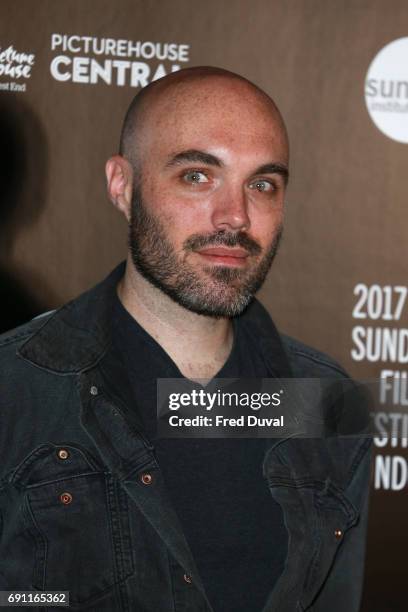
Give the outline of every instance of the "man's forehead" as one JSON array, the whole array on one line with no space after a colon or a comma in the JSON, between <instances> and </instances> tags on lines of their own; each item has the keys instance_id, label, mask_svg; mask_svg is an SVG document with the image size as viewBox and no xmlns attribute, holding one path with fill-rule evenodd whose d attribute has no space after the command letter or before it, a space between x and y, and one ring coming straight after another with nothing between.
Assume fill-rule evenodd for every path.
<instances>
[{"instance_id":1,"label":"man's forehead","mask_svg":"<svg viewBox=\"0 0 408 612\"><path fill-rule=\"evenodd\" d=\"M201 88L193 91L179 91L166 99L161 99L146 118L145 126L149 132L154 133L161 139L169 132L181 140L185 137L202 137L214 142L221 141L224 137L238 141L252 136L263 139L275 138L284 132L283 123L273 107L256 97L244 96L236 91L229 91L205 90Z\"/></svg>"},{"instance_id":2,"label":"man's forehead","mask_svg":"<svg viewBox=\"0 0 408 612\"><path fill-rule=\"evenodd\" d=\"M148 110L156 120L162 120L194 122L198 120L199 113L205 112L207 117L213 119L233 120L239 118L243 114L248 117L255 116L259 121L260 117L265 121L275 122L279 120L279 113L270 98L245 82L236 81L225 78L218 78L212 77L200 81L196 80L192 82L182 82L169 87L164 91L158 93Z\"/></svg>"},{"instance_id":3,"label":"man's forehead","mask_svg":"<svg viewBox=\"0 0 408 612\"><path fill-rule=\"evenodd\" d=\"M205 155L201 155L200 159L185 155L185 151L200 151L208 153L219 160L221 165L235 164L238 158L241 163L248 159L251 163L260 165L267 162L272 161L287 163L288 153L285 134L275 122L261 120L253 114L245 120L245 116L241 113L234 117L228 114L225 118L216 113L209 115L198 114L192 113L180 116L176 119L155 123L146 141L145 152L154 156L159 154L162 162L166 162L175 158L180 161L186 161L206 163Z\"/></svg>"}]
</instances>

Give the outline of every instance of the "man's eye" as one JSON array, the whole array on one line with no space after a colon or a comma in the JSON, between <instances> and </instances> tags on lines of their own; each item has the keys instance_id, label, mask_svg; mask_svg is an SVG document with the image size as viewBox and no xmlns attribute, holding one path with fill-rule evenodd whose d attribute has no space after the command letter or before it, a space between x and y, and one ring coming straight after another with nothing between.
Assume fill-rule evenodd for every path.
<instances>
[{"instance_id":1,"label":"man's eye","mask_svg":"<svg viewBox=\"0 0 408 612\"><path fill-rule=\"evenodd\" d=\"M204 183L208 182L208 178L203 172L194 170L196 171L191 171L184 174L183 177L184 181L188 182L189 183Z\"/></svg>"},{"instance_id":2,"label":"man's eye","mask_svg":"<svg viewBox=\"0 0 408 612\"><path fill-rule=\"evenodd\" d=\"M260 192L271 192L275 190L275 187L273 183L267 180L259 180L252 182L249 186L250 189L252 189L256 190Z\"/></svg>"}]
</instances>

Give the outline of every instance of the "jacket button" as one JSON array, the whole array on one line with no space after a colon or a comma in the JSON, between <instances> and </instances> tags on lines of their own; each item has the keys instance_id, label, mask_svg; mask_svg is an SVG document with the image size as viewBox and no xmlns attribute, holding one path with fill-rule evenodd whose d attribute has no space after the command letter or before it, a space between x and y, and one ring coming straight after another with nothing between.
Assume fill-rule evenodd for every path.
<instances>
[{"instance_id":1,"label":"jacket button","mask_svg":"<svg viewBox=\"0 0 408 612\"><path fill-rule=\"evenodd\" d=\"M141 480L143 484L148 485L149 485L152 483L153 479L152 475L149 473L143 473L141 476Z\"/></svg>"},{"instance_id":2,"label":"jacket button","mask_svg":"<svg viewBox=\"0 0 408 612\"><path fill-rule=\"evenodd\" d=\"M90 394L94 396L96 396L98 393L98 388L94 385L93 384L90 388Z\"/></svg>"},{"instance_id":3,"label":"jacket button","mask_svg":"<svg viewBox=\"0 0 408 612\"><path fill-rule=\"evenodd\" d=\"M71 503L73 499L72 495L70 493L66 492L65 492L60 495L60 502L61 500L62 504L67 505Z\"/></svg>"},{"instance_id":4,"label":"jacket button","mask_svg":"<svg viewBox=\"0 0 408 612\"><path fill-rule=\"evenodd\" d=\"M186 583L191 584L192 582L192 577L190 575L186 574L184 574L183 578Z\"/></svg>"},{"instance_id":5,"label":"jacket button","mask_svg":"<svg viewBox=\"0 0 408 612\"><path fill-rule=\"evenodd\" d=\"M336 529L334 533L336 539L341 539L343 535L343 534L342 530L338 529Z\"/></svg>"},{"instance_id":6,"label":"jacket button","mask_svg":"<svg viewBox=\"0 0 408 612\"><path fill-rule=\"evenodd\" d=\"M59 449L58 452L58 458L62 460L64 460L68 459L69 455L69 452L65 449Z\"/></svg>"}]
</instances>

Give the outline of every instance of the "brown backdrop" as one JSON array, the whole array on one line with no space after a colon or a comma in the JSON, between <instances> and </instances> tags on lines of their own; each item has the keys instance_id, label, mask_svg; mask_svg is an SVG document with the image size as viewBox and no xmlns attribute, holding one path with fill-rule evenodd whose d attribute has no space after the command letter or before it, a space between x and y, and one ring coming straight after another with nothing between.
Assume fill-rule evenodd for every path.
<instances>
[{"instance_id":1,"label":"brown backdrop","mask_svg":"<svg viewBox=\"0 0 408 612\"><path fill-rule=\"evenodd\" d=\"M408 34L408 6L405 0L208 0L204 3L193 0L84 0L78 3L67 0L3 0L0 6L0 54L11 46L20 53L35 55L28 78L0 74L1 199L0 252L0 280L4 327L41 310L58 306L104 276L126 253L126 227L105 196L104 162L116 150L123 113L136 90L129 82L130 67L122 84L92 83L55 80L49 68L56 57L65 56L58 65L61 74L69 74L75 57L92 59L100 63L115 57L51 49L51 34L84 36L188 45L188 61L120 57L115 59L146 64L153 74L161 63L168 73L176 63L182 67L205 64L224 67L250 78L275 98L287 121L292 147L291 180L287 203L286 233L280 255L261 296L282 330L335 356L356 378L377 378L383 369L404 370L406 364L352 359L352 330L356 325L405 329L407 307L398 321L355 319L351 316L358 297L353 293L355 285L406 286L406 230L408 218L406 179L408 146L388 138L373 125L365 106L364 83L370 62L384 45ZM404 586L406 540L403 517L408 507L405 482L398 491L387 489L384 479L372 495L364 611L373 612L406 610ZM407 450L398 446L379 449L380 456L397 455L407 459ZM380 467L374 461L373 478Z\"/></svg>"}]
</instances>

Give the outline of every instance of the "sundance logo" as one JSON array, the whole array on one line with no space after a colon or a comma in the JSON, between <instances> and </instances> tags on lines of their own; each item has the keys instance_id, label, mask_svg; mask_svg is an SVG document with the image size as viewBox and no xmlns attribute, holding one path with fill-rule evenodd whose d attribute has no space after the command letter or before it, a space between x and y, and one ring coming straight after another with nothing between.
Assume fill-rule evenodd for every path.
<instances>
[{"instance_id":1,"label":"sundance logo","mask_svg":"<svg viewBox=\"0 0 408 612\"><path fill-rule=\"evenodd\" d=\"M365 82L365 98L368 111L372 120L379 130L387 136L396 141L408 144L408 37L404 37L390 43L380 50L370 65Z\"/></svg>"},{"instance_id":2,"label":"sundance logo","mask_svg":"<svg viewBox=\"0 0 408 612\"><path fill-rule=\"evenodd\" d=\"M8 77L10 79L18 79L16 80L29 79L31 76L31 71L35 61L35 55L32 53L20 52L11 45L5 49L0 46L0 78ZM26 91L26 83L17 83L14 81L9 81L7 82L0 82L0 90L19 91Z\"/></svg>"}]
</instances>

